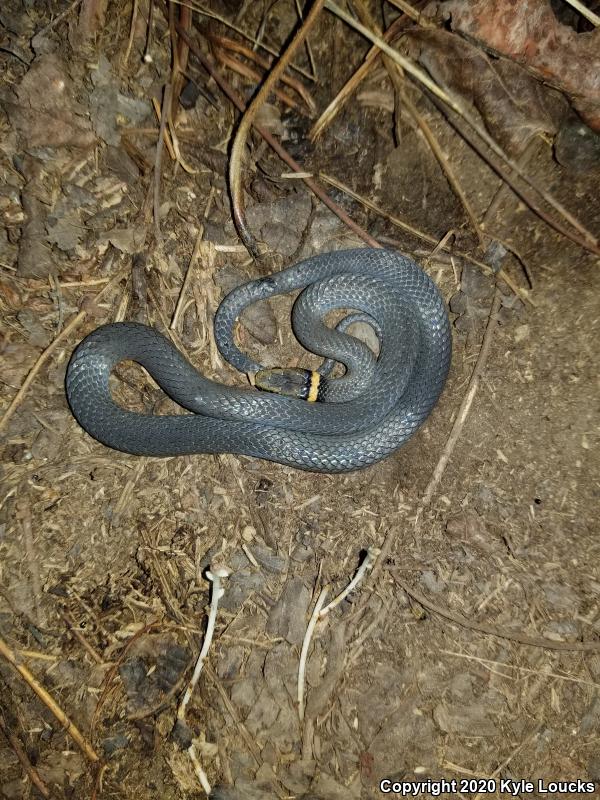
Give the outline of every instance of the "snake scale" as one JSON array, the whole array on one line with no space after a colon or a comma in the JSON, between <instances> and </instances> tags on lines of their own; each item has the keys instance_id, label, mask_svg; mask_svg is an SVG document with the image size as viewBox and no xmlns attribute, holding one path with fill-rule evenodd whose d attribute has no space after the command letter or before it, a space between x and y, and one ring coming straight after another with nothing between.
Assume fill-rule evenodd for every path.
<instances>
[{"instance_id":1,"label":"snake scale","mask_svg":"<svg viewBox=\"0 0 600 800\"><path fill-rule=\"evenodd\" d=\"M410 259L393 251L363 248L320 254L272 275L254 280L233 290L220 305L214 321L215 340L223 357L243 373L262 375L267 388L289 382L287 371L265 370L236 347L232 339L235 321L246 305L280 294L302 289L294 305L292 321L296 336L306 348L326 359L319 373L307 373L308 393L325 402L309 402L297 396L226 386L203 377L163 335L149 326L127 322L104 325L91 333L78 345L69 363L66 379L67 397L75 418L89 434L109 447L137 455L158 456L226 452L261 458L298 468L327 473L345 472L369 466L394 452L408 440L429 415L443 390L451 360L451 334L445 305L433 281ZM192 413L166 416L142 414L124 409L112 399L108 380L114 367L124 359L140 363L172 399ZM367 321L379 337L379 356L345 330L355 320ZM353 313L335 327L325 324L324 317L334 309L353 309ZM343 376L335 379L329 374L336 361L346 368ZM291 371L291 383L300 379Z\"/></svg>"}]
</instances>

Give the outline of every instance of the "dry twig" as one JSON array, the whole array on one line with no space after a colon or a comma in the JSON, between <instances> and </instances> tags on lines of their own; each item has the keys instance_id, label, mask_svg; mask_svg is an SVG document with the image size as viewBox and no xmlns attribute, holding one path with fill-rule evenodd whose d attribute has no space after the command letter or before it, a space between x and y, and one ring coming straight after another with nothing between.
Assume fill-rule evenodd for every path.
<instances>
[{"instance_id":1,"label":"dry twig","mask_svg":"<svg viewBox=\"0 0 600 800\"><path fill-rule=\"evenodd\" d=\"M463 399L448 439L421 500L416 516L415 527L419 525L422 512L429 504L440 482L460 436L479 386L480 379L488 357L496 326L498 313L501 301L501 292L496 288L489 314L488 322L478 357L469 382L468 390Z\"/></svg>"},{"instance_id":2,"label":"dry twig","mask_svg":"<svg viewBox=\"0 0 600 800\"><path fill-rule=\"evenodd\" d=\"M6 738L30 780L44 798L51 798L50 791L31 762L17 735L10 730L1 709L0 710L0 730Z\"/></svg>"},{"instance_id":3,"label":"dry twig","mask_svg":"<svg viewBox=\"0 0 600 800\"><path fill-rule=\"evenodd\" d=\"M153 204L154 221L156 241L158 246L162 246L162 233L160 227L160 190L162 163L163 144L165 139L168 115L171 104L172 90L172 85L169 81L165 86L161 111L160 116L160 124L159 135L155 154Z\"/></svg>"},{"instance_id":4,"label":"dry twig","mask_svg":"<svg viewBox=\"0 0 600 800\"><path fill-rule=\"evenodd\" d=\"M97 762L101 760L91 744L47 691L37 680L26 666L19 663L14 653L4 640L0 637L0 655L4 658L55 717L66 732L73 740L90 762Z\"/></svg>"},{"instance_id":5,"label":"dry twig","mask_svg":"<svg viewBox=\"0 0 600 800\"><path fill-rule=\"evenodd\" d=\"M393 578L404 591L418 603L425 608L462 627L488 635L504 639L528 646L567 652L572 651L600 651L600 641L572 642L564 642L556 641L543 637L532 637L525 634L505 630L483 623L479 623L466 618L460 614L438 605L410 586L399 576L395 570L390 569Z\"/></svg>"}]
</instances>

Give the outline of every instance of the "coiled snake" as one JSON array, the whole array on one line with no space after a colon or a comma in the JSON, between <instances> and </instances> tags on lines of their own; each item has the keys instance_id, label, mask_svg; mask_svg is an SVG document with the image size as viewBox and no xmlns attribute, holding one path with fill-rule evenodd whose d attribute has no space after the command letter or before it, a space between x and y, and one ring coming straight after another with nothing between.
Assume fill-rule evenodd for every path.
<instances>
[{"instance_id":1,"label":"coiled snake","mask_svg":"<svg viewBox=\"0 0 600 800\"><path fill-rule=\"evenodd\" d=\"M389 250L354 249L315 256L273 275L252 281L233 290L222 302L214 319L215 339L222 356L240 371L256 375L256 384L272 392L224 386L201 376L167 339L152 328L135 323L114 323L96 329L79 344L69 363L66 379L67 397L75 418L90 435L110 447L134 454L156 456L227 452L262 458L303 469L331 473L360 469L383 459L404 444L429 415L442 392L451 360L451 334L445 305L435 285L411 259ZM236 319L243 309L257 300L301 289L291 317L296 335L306 348L328 359L319 371L265 370L233 345L233 330ZM171 398L193 414L165 416L147 415L125 410L112 400L108 380L114 366L125 359L140 363ZM371 324L381 344L378 357L363 343L346 333L347 326L358 319ZM334 308L356 309L335 328L328 327L322 318ZM341 379L328 376L335 361L347 368Z\"/></svg>"}]
</instances>

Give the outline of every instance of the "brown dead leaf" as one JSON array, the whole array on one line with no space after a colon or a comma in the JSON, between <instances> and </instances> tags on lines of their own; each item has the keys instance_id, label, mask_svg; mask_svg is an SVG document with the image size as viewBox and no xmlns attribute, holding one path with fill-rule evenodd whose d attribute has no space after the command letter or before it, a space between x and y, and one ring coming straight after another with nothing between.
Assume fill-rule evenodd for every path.
<instances>
[{"instance_id":1,"label":"brown dead leaf","mask_svg":"<svg viewBox=\"0 0 600 800\"><path fill-rule=\"evenodd\" d=\"M441 4L440 10L450 15L452 29L478 41L495 52L505 55L526 67L541 80L551 84L568 95L574 107L589 126L600 132L600 28L580 33L558 21L548 0L524 0L516 4L513 0L450 0Z\"/></svg>"},{"instance_id":2,"label":"brown dead leaf","mask_svg":"<svg viewBox=\"0 0 600 800\"><path fill-rule=\"evenodd\" d=\"M409 39L413 57L427 70L435 81L468 103L480 114L489 133L509 154L521 153L532 137L541 132L554 134L563 118L566 105L557 94L534 78L522 67L512 61L502 59L492 60L476 46L445 30L412 30Z\"/></svg>"}]
</instances>

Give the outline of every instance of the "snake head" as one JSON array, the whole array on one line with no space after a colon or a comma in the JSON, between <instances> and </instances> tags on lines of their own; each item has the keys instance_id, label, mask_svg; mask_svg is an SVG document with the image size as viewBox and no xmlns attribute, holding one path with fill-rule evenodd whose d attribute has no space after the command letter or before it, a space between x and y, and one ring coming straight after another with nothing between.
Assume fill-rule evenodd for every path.
<instances>
[{"instance_id":1,"label":"snake head","mask_svg":"<svg viewBox=\"0 0 600 800\"><path fill-rule=\"evenodd\" d=\"M318 372L299 368L271 368L259 370L254 377L255 386L262 390L312 402L321 400L325 381Z\"/></svg>"}]
</instances>

